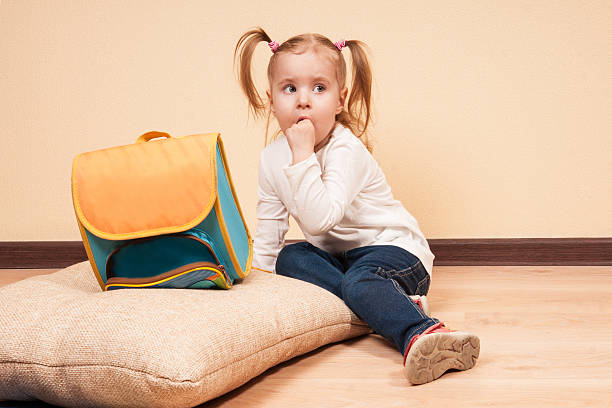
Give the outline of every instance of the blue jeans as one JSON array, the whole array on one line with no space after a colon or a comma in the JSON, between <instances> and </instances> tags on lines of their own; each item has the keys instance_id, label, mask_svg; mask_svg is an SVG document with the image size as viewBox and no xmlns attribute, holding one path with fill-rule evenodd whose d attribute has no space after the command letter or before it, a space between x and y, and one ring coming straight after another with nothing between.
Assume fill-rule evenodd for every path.
<instances>
[{"instance_id":1,"label":"blue jeans","mask_svg":"<svg viewBox=\"0 0 612 408\"><path fill-rule=\"evenodd\" d=\"M361 247L338 254L332 255L306 242L301 242L284 247L279 254L276 263L276 273L315 284L331 292L342 299L350 309L375 331L394 344L402 354L413 336L421 333L427 328L437 323L437 319L428 317L416 303L410 299L408 295L427 295L430 283L430 277L418 258L400 247L389 245L381 245Z\"/></svg>"}]
</instances>

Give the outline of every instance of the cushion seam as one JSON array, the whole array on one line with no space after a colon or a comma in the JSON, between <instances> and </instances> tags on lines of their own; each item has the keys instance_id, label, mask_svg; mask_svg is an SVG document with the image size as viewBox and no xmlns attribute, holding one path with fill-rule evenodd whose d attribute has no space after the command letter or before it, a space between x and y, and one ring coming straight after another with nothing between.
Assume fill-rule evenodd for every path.
<instances>
[{"instance_id":1,"label":"cushion seam","mask_svg":"<svg viewBox=\"0 0 612 408\"><path fill-rule=\"evenodd\" d=\"M234 364L244 360L253 353L241 359L232 361L229 363L215 370L208 373L196 380L177 380L148 372L148 371L115 365L103 364L74 364L52 365L35 362L11 361L10 360L0 361L0 365L16 364L20 364L47 367L47 368L86 367L104 367L114 369L124 370L147 375L159 379L167 380L176 384L187 383L196 384L201 382L204 378L224 369ZM344 325L359 327L364 327L364 325L360 325L348 322L345 322L321 327L289 337L285 338L274 344L259 350L254 354L258 354L293 339L313 332Z\"/></svg>"}]
</instances>

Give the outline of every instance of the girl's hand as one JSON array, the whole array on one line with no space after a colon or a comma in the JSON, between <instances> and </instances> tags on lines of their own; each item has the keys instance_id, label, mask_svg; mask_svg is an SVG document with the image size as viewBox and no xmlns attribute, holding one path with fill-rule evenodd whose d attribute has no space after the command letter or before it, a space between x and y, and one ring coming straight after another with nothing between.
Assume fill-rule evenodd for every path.
<instances>
[{"instance_id":1,"label":"girl's hand","mask_svg":"<svg viewBox=\"0 0 612 408\"><path fill-rule=\"evenodd\" d=\"M315 141L315 131L313 123L308 119L304 119L290 127L284 132L292 152L293 158L292 166L310 157L314 151Z\"/></svg>"}]
</instances>

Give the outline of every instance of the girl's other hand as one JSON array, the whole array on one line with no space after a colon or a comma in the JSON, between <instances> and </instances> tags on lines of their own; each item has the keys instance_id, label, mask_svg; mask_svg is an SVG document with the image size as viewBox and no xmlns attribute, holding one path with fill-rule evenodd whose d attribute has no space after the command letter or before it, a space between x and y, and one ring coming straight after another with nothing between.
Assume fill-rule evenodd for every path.
<instances>
[{"instance_id":1,"label":"girl's other hand","mask_svg":"<svg viewBox=\"0 0 612 408\"><path fill-rule=\"evenodd\" d=\"M315 141L315 131L313 123L308 119L303 119L290 127L284 132L292 152L293 158L292 166L306 159L312 155L314 151Z\"/></svg>"}]
</instances>

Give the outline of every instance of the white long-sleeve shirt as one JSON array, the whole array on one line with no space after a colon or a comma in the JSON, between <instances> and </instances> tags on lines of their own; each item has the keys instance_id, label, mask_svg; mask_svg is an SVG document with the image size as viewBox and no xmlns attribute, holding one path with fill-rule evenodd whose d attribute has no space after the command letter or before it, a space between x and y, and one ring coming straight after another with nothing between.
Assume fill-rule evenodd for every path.
<instances>
[{"instance_id":1,"label":"white long-sleeve shirt","mask_svg":"<svg viewBox=\"0 0 612 408\"><path fill-rule=\"evenodd\" d=\"M396 245L417 256L431 276L434 256L414 217L394 198L384 175L378 164L360 140L348 129L338 123L327 145L302 162L292 165L292 154L284 134L265 148L260 155L257 215L258 221L254 242L253 266L258 269L274 272L276 259L284 243L284 238L289 226L288 219L289 214L296 220L307 241L315 246L333 254L368 245Z\"/></svg>"}]
</instances>

